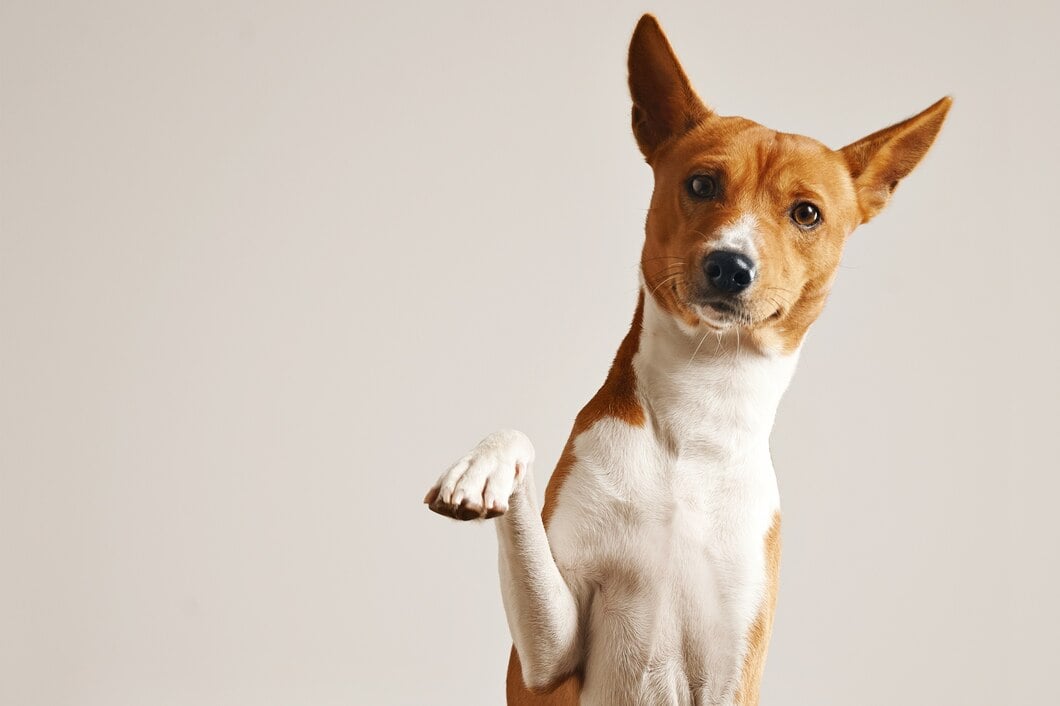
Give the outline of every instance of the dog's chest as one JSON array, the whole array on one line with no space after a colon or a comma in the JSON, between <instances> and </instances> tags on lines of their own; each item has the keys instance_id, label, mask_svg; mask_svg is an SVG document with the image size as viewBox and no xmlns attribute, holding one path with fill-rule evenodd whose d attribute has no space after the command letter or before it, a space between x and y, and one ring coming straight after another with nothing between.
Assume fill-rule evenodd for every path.
<instances>
[{"instance_id":1,"label":"dog's chest","mask_svg":"<svg viewBox=\"0 0 1060 706\"><path fill-rule=\"evenodd\" d=\"M734 459L712 445L687 445L679 451L663 446L652 429L604 418L574 440L576 462L564 484L548 532L558 564L577 594L589 632L585 669L587 678L583 699L588 703L623 703L634 693L633 703L696 703L723 691L745 649L747 633L761 605L765 581L764 540L778 507L776 484L767 453Z\"/></svg>"}]
</instances>

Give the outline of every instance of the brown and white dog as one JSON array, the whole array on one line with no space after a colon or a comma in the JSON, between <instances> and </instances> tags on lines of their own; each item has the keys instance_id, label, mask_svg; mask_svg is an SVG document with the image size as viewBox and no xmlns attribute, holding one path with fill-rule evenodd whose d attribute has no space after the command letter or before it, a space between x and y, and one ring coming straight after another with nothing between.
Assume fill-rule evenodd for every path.
<instances>
[{"instance_id":1,"label":"brown and white dog","mask_svg":"<svg viewBox=\"0 0 1060 706\"><path fill-rule=\"evenodd\" d=\"M496 518L503 599L514 646L508 670L509 705L756 704L774 612L779 562L779 496L768 444L778 402L789 382L807 329L822 311L848 234L882 210L897 185L925 155L940 129L952 101L946 97L919 114L836 151L808 137L774 131L745 118L719 116L698 99L654 17L642 17L628 50L633 132L655 178L641 262L641 292L632 323L603 386L580 413L546 491L543 511L539 515L532 469L535 449L523 433L505 430L490 435L441 476L424 499L433 511L459 519Z\"/></svg>"}]
</instances>

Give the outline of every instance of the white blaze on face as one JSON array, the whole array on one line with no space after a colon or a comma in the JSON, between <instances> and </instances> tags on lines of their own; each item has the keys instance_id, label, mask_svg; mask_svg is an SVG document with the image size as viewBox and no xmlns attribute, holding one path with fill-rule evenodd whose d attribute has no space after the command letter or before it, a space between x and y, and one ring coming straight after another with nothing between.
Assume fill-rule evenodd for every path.
<instances>
[{"instance_id":1,"label":"white blaze on face","mask_svg":"<svg viewBox=\"0 0 1060 706\"><path fill-rule=\"evenodd\" d=\"M744 214L734 221L718 230L718 239L714 245L714 250L740 253L757 264L757 249L755 244L757 227L757 222L754 216L749 214Z\"/></svg>"}]
</instances>

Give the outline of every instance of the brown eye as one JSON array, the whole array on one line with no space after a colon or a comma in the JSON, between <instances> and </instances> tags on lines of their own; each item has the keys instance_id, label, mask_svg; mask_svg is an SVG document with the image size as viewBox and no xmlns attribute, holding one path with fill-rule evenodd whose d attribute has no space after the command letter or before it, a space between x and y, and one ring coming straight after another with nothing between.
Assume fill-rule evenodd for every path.
<instances>
[{"instance_id":1,"label":"brown eye","mask_svg":"<svg viewBox=\"0 0 1060 706\"><path fill-rule=\"evenodd\" d=\"M790 216L793 222L800 227L806 229L812 228L819 224L821 220L821 214L818 208L814 205L808 202L800 202L794 206L791 211Z\"/></svg>"},{"instance_id":2,"label":"brown eye","mask_svg":"<svg viewBox=\"0 0 1060 706\"><path fill-rule=\"evenodd\" d=\"M687 183L687 191L693 198L705 200L714 198L717 194L718 188L716 179L709 175L699 174L691 177Z\"/></svg>"}]
</instances>

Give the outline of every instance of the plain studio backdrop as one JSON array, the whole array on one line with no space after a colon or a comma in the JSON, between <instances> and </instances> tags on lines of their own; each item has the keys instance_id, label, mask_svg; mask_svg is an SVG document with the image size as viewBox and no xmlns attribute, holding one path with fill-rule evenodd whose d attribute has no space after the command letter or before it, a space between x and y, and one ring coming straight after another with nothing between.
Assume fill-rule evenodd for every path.
<instances>
[{"instance_id":1,"label":"plain studio backdrop","mask_svg":"<svg viewBox=\"0 0 1060 706\"><path fill-rule=\"evenodd\" d=\"M1056 4L1011 2L596 3L4 2L0 5L0 217L0 703L7 705L500 704L509 640L499 595L493 527L444 520L420 502L437 473L489 431L513 425L536 441L542 490L578 409L598 387L631 318L651 176L630 135L624 52L641 12L657 13L702 96L717 109L840 146L953 94L957 102L935 148L880 217L853 235L829 306L811 332L772 438L785 518L779 611L763 689L765 706L1057 704L1057 464L1058 402Z\"/></svg>"}]
</instances>

